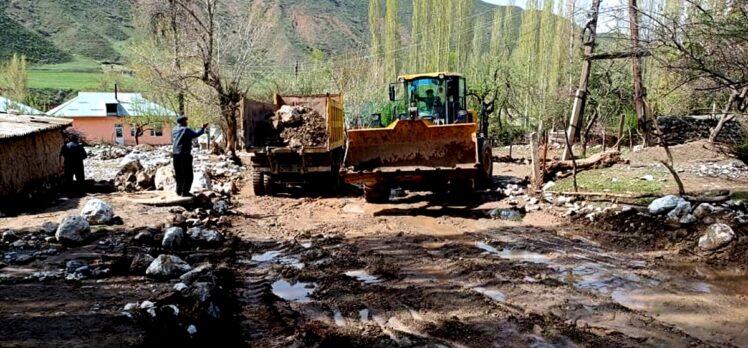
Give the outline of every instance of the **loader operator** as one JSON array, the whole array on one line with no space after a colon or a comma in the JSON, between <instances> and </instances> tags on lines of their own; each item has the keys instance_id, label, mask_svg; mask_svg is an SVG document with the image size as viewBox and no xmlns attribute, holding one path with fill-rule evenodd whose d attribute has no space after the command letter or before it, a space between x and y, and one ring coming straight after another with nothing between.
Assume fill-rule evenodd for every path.
<instances>
[{"instance_id":1,"label":"loader operator","mask_svg":"<svg viewBox=\"0 0 748 348\"><path fill-rule=\"evenodd\" d=\"M193 140L204 134L208 124L204 124L200 130L195 131L187 127L188 118L182 115L177 118L177 126L172 132L173 154L173 162L175 174L176 188L177 195L187 197L191 197L190 189L192 185L193 177L193 168L192 163L193 159L191 153Z\"/></svg>"},{"instance_id":2,"label":"loader operator","mask_svg":"<svg viewBox=\"0 0 748 348\"><path fill-rule=\"evenodd\" d=\"M416 100L425 104L425 110L433 120L431 121L438 121L441 117L441 109L442 103L440 97L435 96L433 88L426 91L426 96L422 97L418 95L415 96Z\"/></svg>"}]
</instances>

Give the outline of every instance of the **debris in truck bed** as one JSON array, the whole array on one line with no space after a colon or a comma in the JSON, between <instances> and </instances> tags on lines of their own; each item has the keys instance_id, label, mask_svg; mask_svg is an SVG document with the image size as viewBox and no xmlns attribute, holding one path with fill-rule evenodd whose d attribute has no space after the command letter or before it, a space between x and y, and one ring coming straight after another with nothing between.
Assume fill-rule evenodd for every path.
<instances>
[{"instance_id":1,"label":"debris in truck bed","mask_svg":"<svg viewBox=\"0 0 748 348\"><path fill-rule=\"evenodd\" d=\"M293 106L283 105L276 113L271 124L279 131L281 140L284 146L288 146L297 149L304 147L316 147L323 146L328 140L326 121L325 117L309 107L303 106Z\"/></svg>"}]
</instances>

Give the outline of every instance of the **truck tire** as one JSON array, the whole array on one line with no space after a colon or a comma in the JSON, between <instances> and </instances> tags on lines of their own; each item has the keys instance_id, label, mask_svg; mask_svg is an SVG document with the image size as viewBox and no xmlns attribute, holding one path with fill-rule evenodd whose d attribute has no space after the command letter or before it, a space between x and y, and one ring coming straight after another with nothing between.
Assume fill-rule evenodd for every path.
<instances>
[{"instance_id":1,"label":"truck tire","mask_svg":"<svg viewBox=\"0 0 748 348\"><path fill-rule=\"evenodd\" d=\"M263 196L267 193L265 191L264 178L264 174L258 170L254 169L252 173L252 179L253 189L255 196Z\"/></svg>"},{"instance_id":2,"label":"truck tire","mask_svg":"<svg viewBox=\"0 0 748 348\"><path fill-rule=\"evenodd\" d=\"M263 177L262 185L263 187L264 195L271 195L271 196L275 194L274 183L273 179L271 174L264 174Z\"/></svg>"},{"instance_id":3,"label":"truck tire","mask_svg":"<svg viewBox=\"0 0 748 348\"><path fill-rule=\"evenodd\" d=\"M365 200L369 203L386 203L389 199L389 191L388 187L380 185L381 186L374 186L364 185L364 196Z\"/></svg>"}]
</instances>

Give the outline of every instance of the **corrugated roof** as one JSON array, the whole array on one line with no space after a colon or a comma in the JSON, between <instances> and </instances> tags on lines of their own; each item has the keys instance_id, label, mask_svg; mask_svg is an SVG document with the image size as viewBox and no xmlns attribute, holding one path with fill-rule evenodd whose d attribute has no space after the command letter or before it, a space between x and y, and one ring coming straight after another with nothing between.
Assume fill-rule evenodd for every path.
<instances>
[{"instance_id":1,"label":"corrugated roof","mask_svg":"<svg viewBox=\"0 0 748 348\"><path fill-rule=\"evenodd\" d=\"M117 109L117 116L136 116L147 115L170 116L176 116L176 113L160 105L146 99L139 93L118 93L116 100L114 92L80 92L78 96L47 112L47 115L57 117L101 117L112 116L107 114L106 104L118 104Z\"/></svg>"},{"instance_id":2,"label":"corrugated roof","mask_svg":"<svg viewBox=\"0 0 748 348\"><path fill-rule=\"evenodd\" d=\"M0 96L0 114L7 114L12 113L26 115L46 115L43 111L38 110L29 106L9 99L4 97Z\"/></svg>"},{"instance_id":3,"label":"corrugated roof","mask_svg":"<svg viewBox=\"0 0 748 348\"><path fill-rule=\"evenodd\" d=\"M10 138L23 136L43 131L66 128L71 125L72 121L67 119L39 116L17 115L0 115L0 139Z\"/></svg>"}]
</instances>

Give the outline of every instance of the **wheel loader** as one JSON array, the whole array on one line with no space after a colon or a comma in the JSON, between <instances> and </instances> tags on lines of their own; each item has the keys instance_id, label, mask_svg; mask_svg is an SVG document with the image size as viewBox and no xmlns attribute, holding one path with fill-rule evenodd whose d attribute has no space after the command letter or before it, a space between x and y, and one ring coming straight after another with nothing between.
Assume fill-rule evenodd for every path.
<instances>
[{"instance_id":1,"label":"wheel loader","mask_svg":"<svg viewBox=\"0 0 748 348\"><path fill-rule=\"evenodd\" d=\"M476 187L488 183L492 174L492 143L487 137L487 124L486 115L481 115L480 119L475 111L467 109L468 90L465 78L458 73L439 72L433 73L399 76L398 81L389 85L389 99L397 105L393 110L396 120L380 128L352 129L347 131L347 143L341 175L346 183L363 186L365 199L369 202L384 202L389 200L391 189L397 187L405 189L431 191L448 191L459 195L471 193Z\"/></svg>"}]
</instances>

